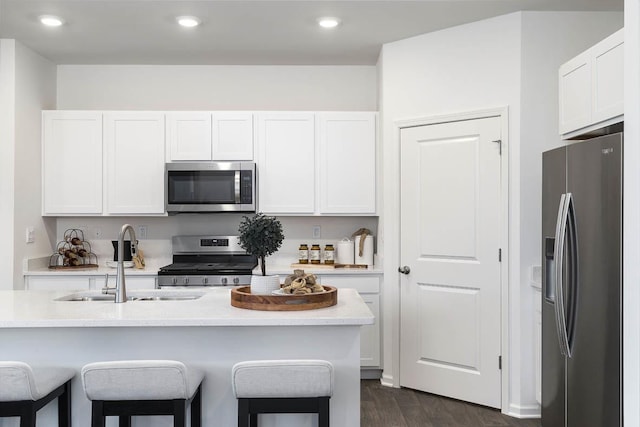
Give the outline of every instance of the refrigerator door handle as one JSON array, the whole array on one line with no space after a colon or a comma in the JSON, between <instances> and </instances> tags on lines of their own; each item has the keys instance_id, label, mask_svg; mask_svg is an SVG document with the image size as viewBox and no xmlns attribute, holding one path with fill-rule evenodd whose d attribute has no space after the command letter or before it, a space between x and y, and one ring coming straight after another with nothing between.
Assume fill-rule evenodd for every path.
<instances>
[{"instance_id":1,"label":"refrigerator door handle","mask_svg":"<svg viewBox=\"0 0 640 427\"><path fill-rule=\"evenodd\" d=\"M570 350L568 344L566 321L564 305L564 261L565 243L567 232L567 227L569 220L569 212L571 203L571 193L566 193L561 196L558 216L556 224L556 232L554 249L556 273L555 282L555 305L556 325L561 353L566 356L570 356Z\"/></svg>"}]
</instances>

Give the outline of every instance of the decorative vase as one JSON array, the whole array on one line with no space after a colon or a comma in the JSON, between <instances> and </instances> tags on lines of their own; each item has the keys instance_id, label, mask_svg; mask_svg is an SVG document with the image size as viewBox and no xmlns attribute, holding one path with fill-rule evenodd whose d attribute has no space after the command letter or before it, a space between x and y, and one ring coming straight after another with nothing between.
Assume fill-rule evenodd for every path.
<instances>
[{"instance_id":1,"label":"decorative vase","mask_svg":"<svg viewBox=\"0 0 640 427\"><path fill-rule=\"evenodd\" d=\"M273 291L280 289L280 281L278 275L269 275L265 276L259 275L252 275L251 282L251 294L271 295Z\"/></svg>"}]
</instances>

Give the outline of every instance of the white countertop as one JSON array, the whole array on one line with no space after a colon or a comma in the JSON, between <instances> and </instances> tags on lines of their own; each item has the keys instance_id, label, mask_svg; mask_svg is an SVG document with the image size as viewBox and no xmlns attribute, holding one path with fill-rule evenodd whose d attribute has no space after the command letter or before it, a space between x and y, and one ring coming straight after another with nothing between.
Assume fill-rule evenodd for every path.
<instances>
[{"instance_id":1,"label":"white countertop","mask_svg":"<svg viewBox=\"0 0 640 427\"><path fill-rule=\"evenodd\" d=\"M132 326L140 327L203 326L329 326L374 324L374 316L357 292L352 289L339 289L337 305L321 309L297 311L260 311L237 308L230 305L230 288L215 288L207 290L198 289L205 294L200 299L181 301L132 301L118 304L107 301L55 301L55 299L73 293L69 291L0 291L0 328L87 327L109 327ZM140 291L141 292L164 292L173 294L192 293L194 290L180 290L162 291ZM136 290L128 290L130 295Z\"/></svg>"}]
</instances>

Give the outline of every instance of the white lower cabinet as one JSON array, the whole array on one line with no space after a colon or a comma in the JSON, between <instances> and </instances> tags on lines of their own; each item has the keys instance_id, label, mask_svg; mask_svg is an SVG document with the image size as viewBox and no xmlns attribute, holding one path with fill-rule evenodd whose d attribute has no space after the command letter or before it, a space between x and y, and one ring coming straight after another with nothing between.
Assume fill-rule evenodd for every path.
<instances>
[{"instance_id":1,"label":"white lower cabinet","mask_svg":"<svg viewBox=\"0 0 640 427\"><path fill-rule=\"evenodd\" d=\"M541 311L542 307L541 296L541 290L536 288L534 293L535 299L534 308L535 306L534 315L534 328L535 370L535 393L536 401L541 405L541 381L542 347L542 325L541 321L542 317Z\"/></svg>"},{"instance_id":2,"label":"white lower cabinet","mask_svg":"<svg viewBox=\"0 0 640 427\"><path fill-rule=\"evenodd\" d=\"M53 273L51 274L25 276L25 290L67 290L71 291L86 290L101 290L105 285L106 275L89 275L83 276L67 274ZM157 279L157 275L146 275L126 276L125 272L125 282L128 290L139 289L155 289ZM108 285L115 288L116 278L116 273L114 268L113 274L109 274L108 279Z\"/></svg>"},{"instance_id":3,"label":"white lower cabinet","mask_svg":"<svg viewBox=\"0 0 640 427\"><path fill-rule=\"evenodd\" d=\"M380 285L381 275L318 275L320 283L338 288L351 288L357 290L364 301L370 309L375 318L374 324L361 326L361 367L366 368L379 368L381 365L380 333L381 329L380 323Z\"/></svg>"}]
</instances>

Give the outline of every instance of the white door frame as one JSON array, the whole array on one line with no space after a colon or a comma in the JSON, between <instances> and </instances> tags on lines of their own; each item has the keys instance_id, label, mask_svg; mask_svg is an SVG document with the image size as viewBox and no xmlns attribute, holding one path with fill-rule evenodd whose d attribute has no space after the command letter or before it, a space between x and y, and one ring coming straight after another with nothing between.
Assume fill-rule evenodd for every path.
<instances>
[{"instance_id":1,"label":"white door frame","mask_svg":"<svg viewBox=\"0 0 640 427\"><path fill-rule=\"evenodd\" d=\"M500 269L501 279L501 337L502 371L501 385L502 399L502 413L508 412L510 405L510 397L509 307L509 157L508 106L443 115L397 120L393 122L391 146L384 149L385 159L390 162L384 166L384 197L383 223L384 242L383 247L385 276L384 281L384 348L384 369L381 381L386 386L399 387L400 333L400 278L397 270L400 263L400 154L400 132L402 128L492 117L500 117L502 138L501 175L501 236L502 260Z\"/></svg>"}]
</instances>

